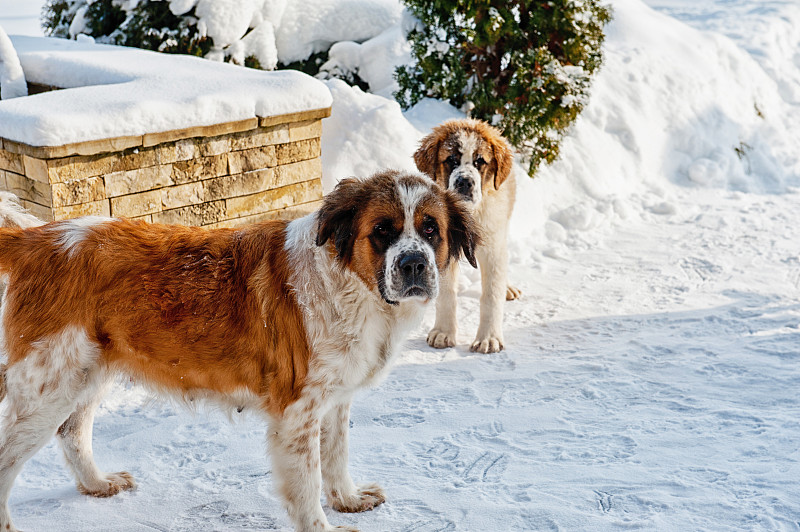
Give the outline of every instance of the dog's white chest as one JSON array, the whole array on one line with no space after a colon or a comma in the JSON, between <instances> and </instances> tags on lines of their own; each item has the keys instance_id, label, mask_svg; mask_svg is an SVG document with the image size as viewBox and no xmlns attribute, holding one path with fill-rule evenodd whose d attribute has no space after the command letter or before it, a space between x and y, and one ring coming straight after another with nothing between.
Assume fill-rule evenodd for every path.
<instances>
[{"instance_id":1,"label":"dog's white chest","mask_svg":"<svg viewBox=\"0 0 800 532\"><path fill-rule=\"evenodd\" d=\"M333 332L332 342L320 342L315 347L315 376L346 393L352 392L359 388L376 384L384 378L410 330L418 326L424 313L424 306L417 303L404 303L390 308L365 302L361 305L350 305L346 312L339 313L339 319L329 325L329 331Z\"/></svg>"}]
</instances>

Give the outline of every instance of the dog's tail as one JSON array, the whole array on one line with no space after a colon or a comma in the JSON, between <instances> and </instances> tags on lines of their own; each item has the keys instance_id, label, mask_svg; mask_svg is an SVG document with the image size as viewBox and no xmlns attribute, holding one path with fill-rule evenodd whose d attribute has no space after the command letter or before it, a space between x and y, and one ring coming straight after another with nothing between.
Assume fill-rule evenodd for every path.
<instances>
[{"instance_id":1,"label":"dog's tail","mask_svg":"<svg viewBox=\"0 0 800 532\"><path fill-rule=\"evenodd\" d=\"M44 224L45 222L27 212L20 204L19 199L13 194L6 192L0 192L0 227L21 228L36 227Z\"/></svg>"}]
</instances>

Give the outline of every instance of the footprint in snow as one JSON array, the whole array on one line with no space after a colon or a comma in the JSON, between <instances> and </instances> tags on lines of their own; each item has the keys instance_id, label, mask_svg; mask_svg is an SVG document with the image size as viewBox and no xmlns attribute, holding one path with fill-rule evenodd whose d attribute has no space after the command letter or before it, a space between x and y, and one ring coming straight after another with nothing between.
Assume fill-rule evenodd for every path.
<instances>
[{"instance_id":1,"label":"footprint in snow","mask_svg":"<svg viewBox=\"0 0 800 532\"><path fill-rule=\"evenodd\" d=\"M392 502L389 511L397 516L398 523L402 523L401 528L392 528L392 530L396 530L404 532L449 532L457 530L455 523L451 521L431 508L424 502L417 500L399 500Z\"/></svg>"},{"instance_id":2,"label":"footprint in snow","mask_svg":"<svg viewBox=\"0 0 800 532\"><path fill-rule=\"evenodd\" d=\"M461 475L462 479L467 483L484 482L496 482L500 480L503 473L506 469L509 461L508 455L504 453L499 453L488 450L473 460L466 466Z\"/></svg>"},{"instance_id":3,"label":"footprint in snow","mask_svg":"<svg viewBox=\"0 0 800 532\"><path fill-rule=\"evenodd\" d=\"M459 487L485 482L494 483L500 480L510 461L509 457L506 453L483 449L479 446L464 447L446 439L439 438L431 447L426 448L421 454L425 462L425 473L428 477L437 478L447 471L447 476L453 479L454 486Z\"/></svg>"},{"instance_id":4,"label":"footprint in snow","mask_svg":"<svg viewBox=\"0 0 800 532\"><path fill-rule=\"evenodd\" d=\"M168 463L173 463L180 467L196 463L206 463L216 461L216 457L227 449L223 445L209 441L196 441L194 442L182 442L170 443L166 445L156 445L155 448L162 460Z\"/></svg>"},{"instance_id":5,"label":"footprint in snow","mask_svg":"<svg viewBox=\"0 0 800 532\"><path fill-rule=\"evenodd\" d=\"M405 412L412 411L421 415L425 413L443 413L462 410L464 404L477 405L482 403L472 388L461 388L451 388L445 393L426 398L412 397L404 395L388 399L385 404L385 408L391 410L400 412L405 411Z\"/></svg>"},{"instance_id":6,"label":"footprint in snow","mask_svg":"<svg viewBox=\"0 0 800 532\"><path fill-rule=\"evenodd\" d=\"M265 514L253 512L242 513L229 511L230 504L225 500L211 502L190 508L175 520L171 530L177 532L232 530L280 530L275 519Z\"/></svg>"},{"instance_id":7,"label":"footprint in snow","mask_svg":"<svg viewBox=\"0 0 800 532\"><path fill-rule=\"evenodd\" d=\"M530 513L520 516L523 523L519 528L520 530L541 531L546 531L557 532L561 530L556 521L555 521L547 515L543 513Z\"/></svg>"},{"instance_id":8,"label":"footprint in snow","mask_svg":"<svg viewBox=\"0 0 800 532\"><path fill-rule=\"evenodd\" d=\"M607 513L611 511L613 507L613 496L609 493L597 490L595 490L595 494L597 498L598 507L603 513Z\"/></svg>"},{"instance_id":9,"label":"footprint in snow","mask_svg":"<svg viewBox=\"0 0 800 532\"><path fill-rule=\"evenodd\" d=\"M625 435L617 435L611 436L559 430L536 430L525 432L520 440L521 453L538 459L550 461L570 461L586 465L619 463L627 461L636 455L638 445L634 439Z\"/></svg>"},{"instance_id":10,"label":"footprint in snow","mask_svg":"<svg viewBox=\"0 0 800 532\"><path fill-rule=\"evenodd\" d=\"M14 513L18 518L39 517L48 516L63 506L62 502L57 499L52 499L48 498L28 501L15 507Z\"/></svg>"},{"instance_id":11,"label":"footprint in snow","mask_svg":"<svg viewBox=\"0 0 800 532\"><path fill-rule=\"evenodd\" d=\"M424 416L416 414L405 413L401 413L387 414L373 418L373 422L380 425L391 428L407 428L424 422L425 420Z\"/></svg>"},{"instance_id":12,"label":"footprint in snow","mask_svg":"<svg viewBox=\"0 0 800 532\"><path fill-rule=\"evenodd\" d=\"M680 260L680 265L688 279L698 279L703 282L707 281L722 272L722 269L718 266L706 260L694 257L688 257Z\"/></svg>"}]
</instances>

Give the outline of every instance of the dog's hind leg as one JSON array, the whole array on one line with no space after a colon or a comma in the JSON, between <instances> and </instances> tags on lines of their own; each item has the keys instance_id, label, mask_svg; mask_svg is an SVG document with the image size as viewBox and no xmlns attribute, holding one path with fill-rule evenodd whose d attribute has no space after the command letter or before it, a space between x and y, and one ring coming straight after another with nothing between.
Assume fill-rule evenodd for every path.
<instances>
[{"instance_id":1,"label":"dog's hind leg","mask_svg":"<svg viewBox=\"0 0 800 532\"><path fill-rule=\"evenodd\" d=\"M79 404L76 409L59 428L57 432L57 439L63 451L67 463L75 477L78 490L83 494L98 497L110 497L122 491L134 489L136 485L131 475L127 472L105 473L99 470L93 458L92 442L93 422L96 409L109 387L110 380L100 385L94 396Z\"/></svg>"},{"instance_id":2,"label":"dog's hind leg","mask_svg":"<svg viewBox=\"0 0 800 532\"><path fill-rule=\"evenodd\" d=\"M95 411L108 390L111 382L107 381L98 387L94 397L88 397L86 401L81 402L75 410L59 428L56 435L68 465L75 477L79 491L85 495L90 495L94 497L110 497L120 492L137 488L131 474L123 470L118 473L104 473L97 467L92 450L92 428Z\"/></svg>"},{"instance_id":3,"label":"dog's hind leg","mask_svg":"<svg viewBox=\"0 0 800 532\"><path fill-rule=\"evenodd\" d=\"M85 398L86 392L95 392L102 381L102 371L98 366L99 348L91 342L83 331L70 327L53 336L34 342L24 356L15 358L16 362L10 361L5 373L7 395L4 403L0 432L0 532L10 532L15 530L9 513L8 500L13 482L26 462L54 435L59 427Z\"/></svg>"}]
</instances>

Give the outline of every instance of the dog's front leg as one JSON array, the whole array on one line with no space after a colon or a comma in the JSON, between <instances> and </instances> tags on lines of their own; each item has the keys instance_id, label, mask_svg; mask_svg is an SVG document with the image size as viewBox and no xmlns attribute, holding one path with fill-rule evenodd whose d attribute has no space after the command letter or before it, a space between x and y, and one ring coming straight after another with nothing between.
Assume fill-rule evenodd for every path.
<instances>
[{"instance_id":1,"label":"dog's front leg","mask_svg":"<svg viewBox=\"0 0 800 532\"><path fill-rule=\"evenodd\" d=\"M340 512L360 512L370 510L384 502L385 498L383 491L377 484L368 484L356 486L352 480L348 470L348 446L350 399L333 407L323 419L321 434L321 464L322 476L325 484L328 501L331 507Z\"/></svg>"},{"instance_id":2,"label":"dog's front leg","mask_svg":"<svg viewBox=\"0 0 800 532\"><path fill-rule=\"evenodd\" d=\"M459 268L458 260L452 260L442 275L439 293L436 303L436 318L434 326L428 334L427 342L430 346L441 349L454 346L456 342L457 326L457 299Z\"/></svg>"},{"instance_id":3,"label":"dog's front leg","mask_svg":"<svg viewBox=\"0 0 800 532\"><path fill-rule=\"evenodd\" d=\"M475 341L471 346L472 352L489 353L498 352L504 348L502 327L504 303L506 298L507 284L508 255L506 245L506 234L498 234L489 245L477 247L476 254L480 269L482 289L480 301L480 322Z\"/></svg>"},{"instance_id":4,"label":"dog's front leg","mask_svg":"<svg viewBox=\"0 0 800 532\"><path fill-rule=\"evenodd\" d=\"M315 401L307 399L300 399L287 407L279 418L274 418L270 426L269 439L274 476L290 517L298 532L349 531L356 530L348 527L333 527L328 521L321 506L320 429L323 411Z\"/></svg>"}]
</instances>

